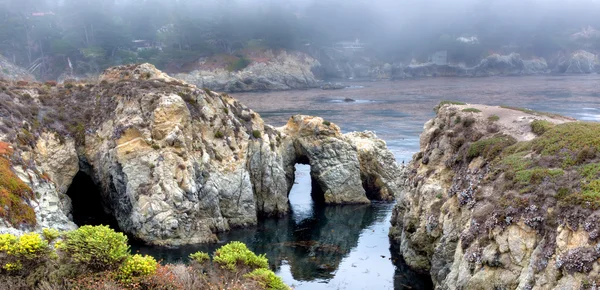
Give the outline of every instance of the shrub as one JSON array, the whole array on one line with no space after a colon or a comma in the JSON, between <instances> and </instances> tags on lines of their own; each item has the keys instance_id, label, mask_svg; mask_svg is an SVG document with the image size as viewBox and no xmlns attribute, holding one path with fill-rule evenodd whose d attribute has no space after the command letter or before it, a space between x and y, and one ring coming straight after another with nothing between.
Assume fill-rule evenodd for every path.
<instances>
[{"instance_id":1,"label":"shrub","mask_svg":"<svg viewBox=\"0 0 600 290\"><path fill-rule=\"evenodd\" d=\"M19 237L16 242L12 244L9 248L7 252L8 255L16 256L17 257L31 260L47 254L49 249L48 242L43 239L39 234L35 233L28 233Z\"/></svg>"},{"instance_id":2,"label":"shrub","mask_svg":"<svg viewBox=\"0 0 600 290\"><path fill-rule=\"evenodd\" d=\"M226 69L230 72L237 71L241 70L247 67L251 62L250 60L243 56L242 56L237 59L233 61L228 65Z\"/></svg>"},{"instance_id":3,"label":"shrub","mask_svg":"<svg viewBox=\"0 0 600 290\"><path fill-rule=\"evenodd\" d=\"M136 277L146 277L152 275L156 272L158 265L157 261L151 256L135 254L135 255L128 257L119 269L118 274L118 279L123 282L127 282Z\"/></svg>"},{"instance_id":4,"label":"shrub","mask_svg":"<svg viewBox=\"0 0 600 290\"><path fill-rule=\"evenodd\" d=\"M268 268L268 261L264 254L261 255L257 255L248 249L244 243L237 241L225 245L215 251L213 259L214 263L220 264L222 268L234 271L238 270L237 266L242 264L253 269L260 268Z\"/></svg>"},{"instance_id":5,"label":"shrub","mask_svg":"<svg viewBox=\"0 0 600 290\"><path fill-rule=\"evenodd\" d=\"M544 120L534 120L530 125L531 129L533 133L539 136L543 134L548 130L553 127L554 127L554 124L548 121Z\"/></svg>"},{"instance_id":6,"label":"shrub","mask_svg":"<svg viewBox=\"0 0 600 290\"><path fill-rule=\"evenodd\" d=\"M200 264L202 264L210 260L210 258L209 254L204 252L199 251L197 252L189 255L189 257L190 259Z\"/></svg>"},{"instance_id":7,"label":"shrub","mask_svg":"<svg viewBox=\"0 0 600 290\"><path fill-rule=\"evenodd\" d=\"M461 111L465 112L480 113L481 111L481 110L474 108L468 108L464 109Z\"/></svg>"},{"instance_id":8,"label":"shrub","mask_svg":"<svg viewBox=\"0 0 600 290\"><path fill-rule=\"evenodd\" d=\"M440 108L446 105L466 105L465 103L456 101L443 100L435 107L433 108L434 112L438 113Z\"/></svg>"},{"instance_id":9,"label":"shrub","mask_svg":"<svg viewBox=\"0 0 600 290\"><path fill-rule=\"evenodd\" d=\"M254 280L262 287L266 289L273 290L285 290L290 289L282 280L281 278L277 276L274 272L268 269L264 268L259 268L243 276L245 277Z\"/></svg>"},{"instance_id":10,"label":"shrub","mask_svg":"<svg viewBox=\"0 0 600 290\"><path fill-rule=\"evenodd\" d=\"M253 130L252 135L253 133L253 137L259 139L257 138L261 138L262 135L260 131L258 130Z\"/></svg>"},{"instance_id":11,"label":"shrub","mask_svg":"<svg viewBox=\"0 0 600 290\"><path fill-rule=\"evenodd\" d=\"M466 118L462 121L463 128L464 127L469 127L473 125L476 121L474 118L468 117Z\"/></svg>"},{"instance_id":12,"label":"shrub","mask_svg":"<svg viewBox=\"0 0 600 290\"><path fill-rule=\"evenodd\" d=\"M480 156L484 157L487 160L492 160L500 154L504 148L505 148L516 143L516 141L513 137L505 135L498 135L491 138L480 140L471 144L467 153L467 157L470 159Z\"/></svg>"},{"instance_id":13,"label":"shrub","mask_svg":"<svg viewBox=\"0 0 600 290\"><path fill-rule=\"evenodd\" d=\"M29 200L33 199L34 197L33 191L20 179L12 172L11 168L10 161L0 155L0 218L4 218L15 227L23 225L36 225L36 219L34 209L29 205Z\"/></svg>"},{"instance_id":14,"label":"shrub","mask_svg":"<svg viewBox=\"0 0 600 290\"><path fill-rule=\"evenodd\" d=\"M223 111L225 114L229 114L229 109L225 107L224 109L223 107Z\"/></svg>"},{"instance_id":15,"label":"shrub","mask_svg":"<svg viewBox=\"0 0 600 290\"><path fill-rule=\"evenodd\" d=\"M600 124L591 122L571 122L557 125L549 129L541 136L533 140L532 146L535 151L545 156L550 155L573 153L577 152L583 148L589 147L591 151L593 147L596 150L600 149Z\"/></svg>"},{"instance_id":16,"label":"shrub","mask_svg":"<svg viewBox=\"0 0 600 290\"><path fill-rule=\"evenodd\" d=\"M50 251L48 244L38 233L28 233L19 237L9 234L0 235L0 260L0 264L3 269L10 272L19 271L23 269L31 270L42 263L42 261L47 258Z\"/></svg>"},{"instance_id":17,"label":"shrub","mask_svg":"<svg viewBox=\"0 0 600 290\"><path fill-rule=\"evenodd\" d=\"M63 245L59 248L63 251L75 262L93 270L108 270L116 268L122 262L126 259L129 254L129 247L127 243L127 238L123 233L118 233L106 226L83 226L76 230L67 233L64 240Z\"/></svg>"},{"instance_id":18,"label":"shrub","mask_svg":"<svg viewBox=\"0 0 600 290\"><path fill-rule=\"evenodd\" d=\"M326 126L330 126L331 124L329 121L325 121L325 120L321 123Z\"/></svg>"},{"instance_id":19,"label":"shrub","mask_svg":"<svg viewBox=\"0 0 600 290\"><path fill-rule=\"evenodd\" d=\"M488 121L493 122L495 122L499 120L500 118L500 117L496 115L493 115L488 117Z\"/></svg>"},{"instance_id":20,"label":"shrub","mask_svg":"<svg viewBox=\"0 0 600 290\"><path fill-rule=\"evenodd\" d=\"M214 136L216 138L220 139L224 138L224 135L221 131L217 131Z\"/></svg>"},{"instance_id":21,"label":"shrub","mask_svg":"<svg viewBox=\"0 0 600 290\"><path fill-rule=\"evenodd\" d=\"M43 237L49 242L51 242L58 238L60 236L60 232L58 230L54 229L50 229L44 228L42 232Z\"/></svg>"}]
</instances>

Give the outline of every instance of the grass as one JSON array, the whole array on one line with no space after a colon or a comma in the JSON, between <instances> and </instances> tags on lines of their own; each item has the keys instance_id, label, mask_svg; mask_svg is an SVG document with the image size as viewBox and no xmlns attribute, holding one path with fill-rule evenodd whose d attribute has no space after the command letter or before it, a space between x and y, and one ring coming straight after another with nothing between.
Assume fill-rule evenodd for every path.
<instances>
[{"instance_id":1,"label":"grass","mask_svg":"<svg viewBox=\"0 0 600 290\"><path fill-rule=\"evenodd\" d=\"M331 124L331 122L325 120L321 123L326 126L330 126Z\"/></svg>"},{"instance_id":2,"label":"grass","mask_svg":"<svg viewBox=\"0 0 600 290\"><path fill-rule=\"evenodd\" d=\"M481 110L474 108L465 108L467 109L463 109L462 112L480 113L481 111Z\"/></svg>"}]
</instances>

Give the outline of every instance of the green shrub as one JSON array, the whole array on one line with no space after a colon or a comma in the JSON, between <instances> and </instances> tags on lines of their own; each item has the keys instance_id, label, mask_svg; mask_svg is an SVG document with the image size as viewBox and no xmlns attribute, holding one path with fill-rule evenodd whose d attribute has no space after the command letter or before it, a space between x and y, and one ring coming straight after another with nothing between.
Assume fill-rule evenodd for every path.
<instances>
[{"instance_id":1,"label":"green shrub","mask_svg":"<svg viewBox=\"0 0 600 290\"><path fill-rule=\"evenodd\" d=\"M119 280L123 282L131 281L132 278L141 277L146 277L155 274L158 267L158 263L152 256L135 254L135 255L128 257L125 261L120 267L117 275Z\"/></svg>"},{"instance_id":2,"label":"green shrub","mask_svg":"<svg viewBox=\"0 0 600 290\"><path fill-rule=\"evenodd\" d=\"M435 107L434 108L434 112L438 113L440 108L444 106L445 105L466 105L466 103L455 101L443 100Z\"/></svg>"},{"instance_id":3,"label":"green shrub","mask_svg":"<svg viewBox=\"0 0 600 290\"><path fill-rule=\"evenodd\" d=\"M545 156L553 156L559 154L566 154L575 153L586 147L593 148L596 150L600 149L600 123L586 122L572 122L568 123L560 124L549 129L541 136L532 141L532 148L537 152Z\"/></svg>"},{"instance_id":4,"label":"green shrub","mask_svg":"<svg viewBox=\"0 0 600 290\"><path fill-rule=\"evenodd\" d=\"M259 268L249 273L244 275L245 278L251 279L255 281L262 287L266 289L273 290L285 290L290 289L283 281L280 277L279 277L272 271L268 269L264 268Z\"/></svg>"},{"instance_id":5,"label":"green shrub","mask_svg":"<svg viewBox=\"0 0 600 290\"><path fill-rule=\"evenodd\" d=\"M199 251L197 252L189 255L189 257L190 259L200 264L202 264L210 260L210 258L209 254L204 252Z\"/></svg>"},{"instance_id":6,"label":"green shrub","mask_svg":"<svg viewBox=\"0 0 600 290\"><path fill-rule=\"evenodd\" d=\"M7 254L28 259L33 259L41 256L46 254L49 251L48 242L43 239L39 234L35 233L28 233L19 237L15 243L8 249Z\"/></svg>"},{"instance_id":7,"label":"green shrub","mask_svg":"<svg viewBox=\"0 0 600 290\"><path fill-rule=\"evenodd\" d=\"M235 241L227 244L216 250L213 259L214 263L220 264L222 268L234 271L238 270L238 265L244 265L253 269L260 268L268 268L268 261L265 255L257 255L248 249L244 243L237 241Z\"/></svg>"},{"instance_id":8,"label":"green shrub","mask_svg":"<svg viewBox=\"0 0 600 290\"><path fill-rule=\"evenodd\" d=\"M21 270L25 267L22 265L28 265L28 270L38 265L43 260L49 257L50 249L47 241L42 238L38 233L28 233L19 237L9 234L4 234L0 235L0 266L7 271L12 272Z\"/></svg>"},{"instance_id":9,"label":"green shrub","mask_svg":"<svg viewBox=\"0 0 600 290\"><path fill-rule=\"evenodd\" d=\"M531 129L533 133L539 136L545 133L546 131L555 126L554 124L548 121L544 120L534 120L530 125Z\"/></svg>"},{"instance_id":10,"label":"green shrub","mask_svg":"<svg viewBox=\"0 0 600 290\"><path fill-rule=\"evenodd\" d=\"M94 270L107 270L114 269L128 257L129 253L129 247L127 243L127 237L122 233L118 233L106 226L89 226L85 225L76 230L67 233L60 249L66 253L73 261L84 266Z\"/></svg>"},{"instance_id":11,"label":"green shrub","mask_svg":"<svg viewBox=\"0 0 600 290\"><path fill-rule=\"evenodd\" d=\"M215 138L220 139L224 138L224 134L220 131L217 131L214 136Z\"/></svg>"},{"instance_id":12,"label":"green shrub","mask_svg":"<svg viewBox=\"0 0 600 290\"><path fill-rule=\"evenodd\" d=\"M252 61L243 56L242 56L237 59L233 61L228 65L226 69L230 72L237 71L241 70L247 67L251 62Z\"/></svg>"},{"instance_id":13,"label":"green shrub","mask_svg":"<svg viewBox=\"0 0 600 290\"><path fill-rule=\"evenodd\" d=\"M466 118L462 121L463 128L464 127L469 127L473 125L476 121L474 118L468 117Z\"/></svg>"},{"instance_id":14,"label":"green shrub","mask_svg":"<svg viewBox=\"0 0 600 290\"><path fill-rule=\"evenodd\" d=\"M498 135L491 138L480 140L471 144L467 153L467 157L470 159L480 156L484 157L487 160L492 160L500 154L504 148L505 148L516 143L516 141L513 137L505 135Z\"/></svg>"},{"instance_id":15,"label":"green shrub","mask_svg":"<svg viewBox=\"0 0 600 290\"><path fill-rule=\"evenodd\" d=\"M465 112L480 113L481 111L481 110L474 108L468 108L464 109L461 111Z\"/></svg>"},{"instance_id":16,"label":"green shrub","mask_svg":"<svg viewBox=\"0 0 600 290\"><path fill-rule=\"evenodd\" d=\"M331 124L329 121L325 121L325 120L321 123L326 126L330 126Z\"/></svg>"},{"instance_id":17,"label":"green shrub","mask_svg":"<svg viewBox=\"0 0 600 290\"><path fill-rule=\"evenodd\" d=\"M488 117L488 121L493 122L495 122L499 120L500 118L500 117L496 115L493 115Z\"/></svg>"},{"instance_id":18,"label":"green shrub","mask_svg":"<svg viewBox=\"0 0 600 290\"><path fill-rule=\"evenodd\" d=\"M58 230L54 229L50 229L44 228L42 234L45 239L49 242L51 242L58 238L60 236L60 232Z\"/></svg>"},{"instance_id":19,"label":"green shrub","mask_svg":"<svg viewBox=\"0 0 600 290\"><path fill-rule=\"evenodd\" d=\"M261 138L262 135L260 131L258 130L253 130L252 135L253 133L253 137L259 139L257 138Z\"/></svg>"}]
</instances>

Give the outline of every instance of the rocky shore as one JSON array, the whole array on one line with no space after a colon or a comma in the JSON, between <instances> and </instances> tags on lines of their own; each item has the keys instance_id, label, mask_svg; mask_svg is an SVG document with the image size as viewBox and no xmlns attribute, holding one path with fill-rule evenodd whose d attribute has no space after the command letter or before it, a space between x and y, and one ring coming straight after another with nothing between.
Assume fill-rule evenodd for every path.
<instances>
[{"instance_id":1,"label":"rocky shore","mask_svg":"<svg viewBox=\"0 0 600 290\"><path fill-rule=\"evenodd\" d=\"M13 172L27 186L20 190L7 189L11 202L0 198L5 211L0 212L0 229L14 233L48 227L66 230L76 227L70 219L72 208L70 198L65 194L78 171L89 175L99 189L105 211L116 219L121 230L148 243L160 245L175 245L217 241L216 233L236 227L244 227L256 224L258 216L280 216L288 213L288 194L294 182L294 164L299 163L310 164L313 182L319 189L315 199L326 204L368 203L372 200L392 200L398 190L399 169L385 143L370 132L342 134L338 126L318 117L293 116L285 127L275 128L264 123L260 116L227 95L199 88L168 76L147 64L110 68L102 74L98 83L30 84L1 83L0 100L2 155L7 174ZM15 202L33 210L34 218L23 219L21 212L13 206Z\"/></svg>"},{"instance_id":2,"label":"rocky shore","mask_svg":"<svg viewBox=\"0 0 600 290\"><path fill-rule=\"evenodd\" d=\"M436 109L437 116L425 124L420 143L420 150L409 164L404 185L393 213L390 237L411 267L430 274L436 289L596 289L600 278L600 252L598 241L599 190L597 186L600 174L598 147L600 124L580 122L560 116L515 108L465 104L454 102L444 102Z\"/></svg>"}]
</instances>

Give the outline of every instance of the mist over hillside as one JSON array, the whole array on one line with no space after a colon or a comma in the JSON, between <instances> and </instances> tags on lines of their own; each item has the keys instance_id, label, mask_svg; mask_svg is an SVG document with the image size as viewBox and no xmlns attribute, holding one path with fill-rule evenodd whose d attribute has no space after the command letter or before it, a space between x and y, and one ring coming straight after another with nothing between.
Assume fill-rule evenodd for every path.
<instances>
[{"instance_id":1,"label":"mist over hillside","mask_svg":"<svg viewBox=\"0 0 600 290\"><path fill-rule=\"evenodd\" d=\"M447 51L449 60L456 63L472 64L493 53L505 54L516 52L527 58L550 58L582 49L595 53L600 47L600 20L597 16L600 11L600 0L454 0L426 0L422 1L400 0L365 1L361 0L293 0L289 1L261 0L142 0L24 0L1 0L0 8L0 53L13 62L27 69L41 79L55 79L65 74L74 75L96 74L107 67L127 63L149 62L164 70L178 72L186 69L186 65L201 57L230 54L232 69L236 69L236 63L249 51L272 49L298 50L313 55L323 48L342 43L358 42L372 56L386 62L427 61L431 54L439 50Z\"/></svg>"}]
</instances>

